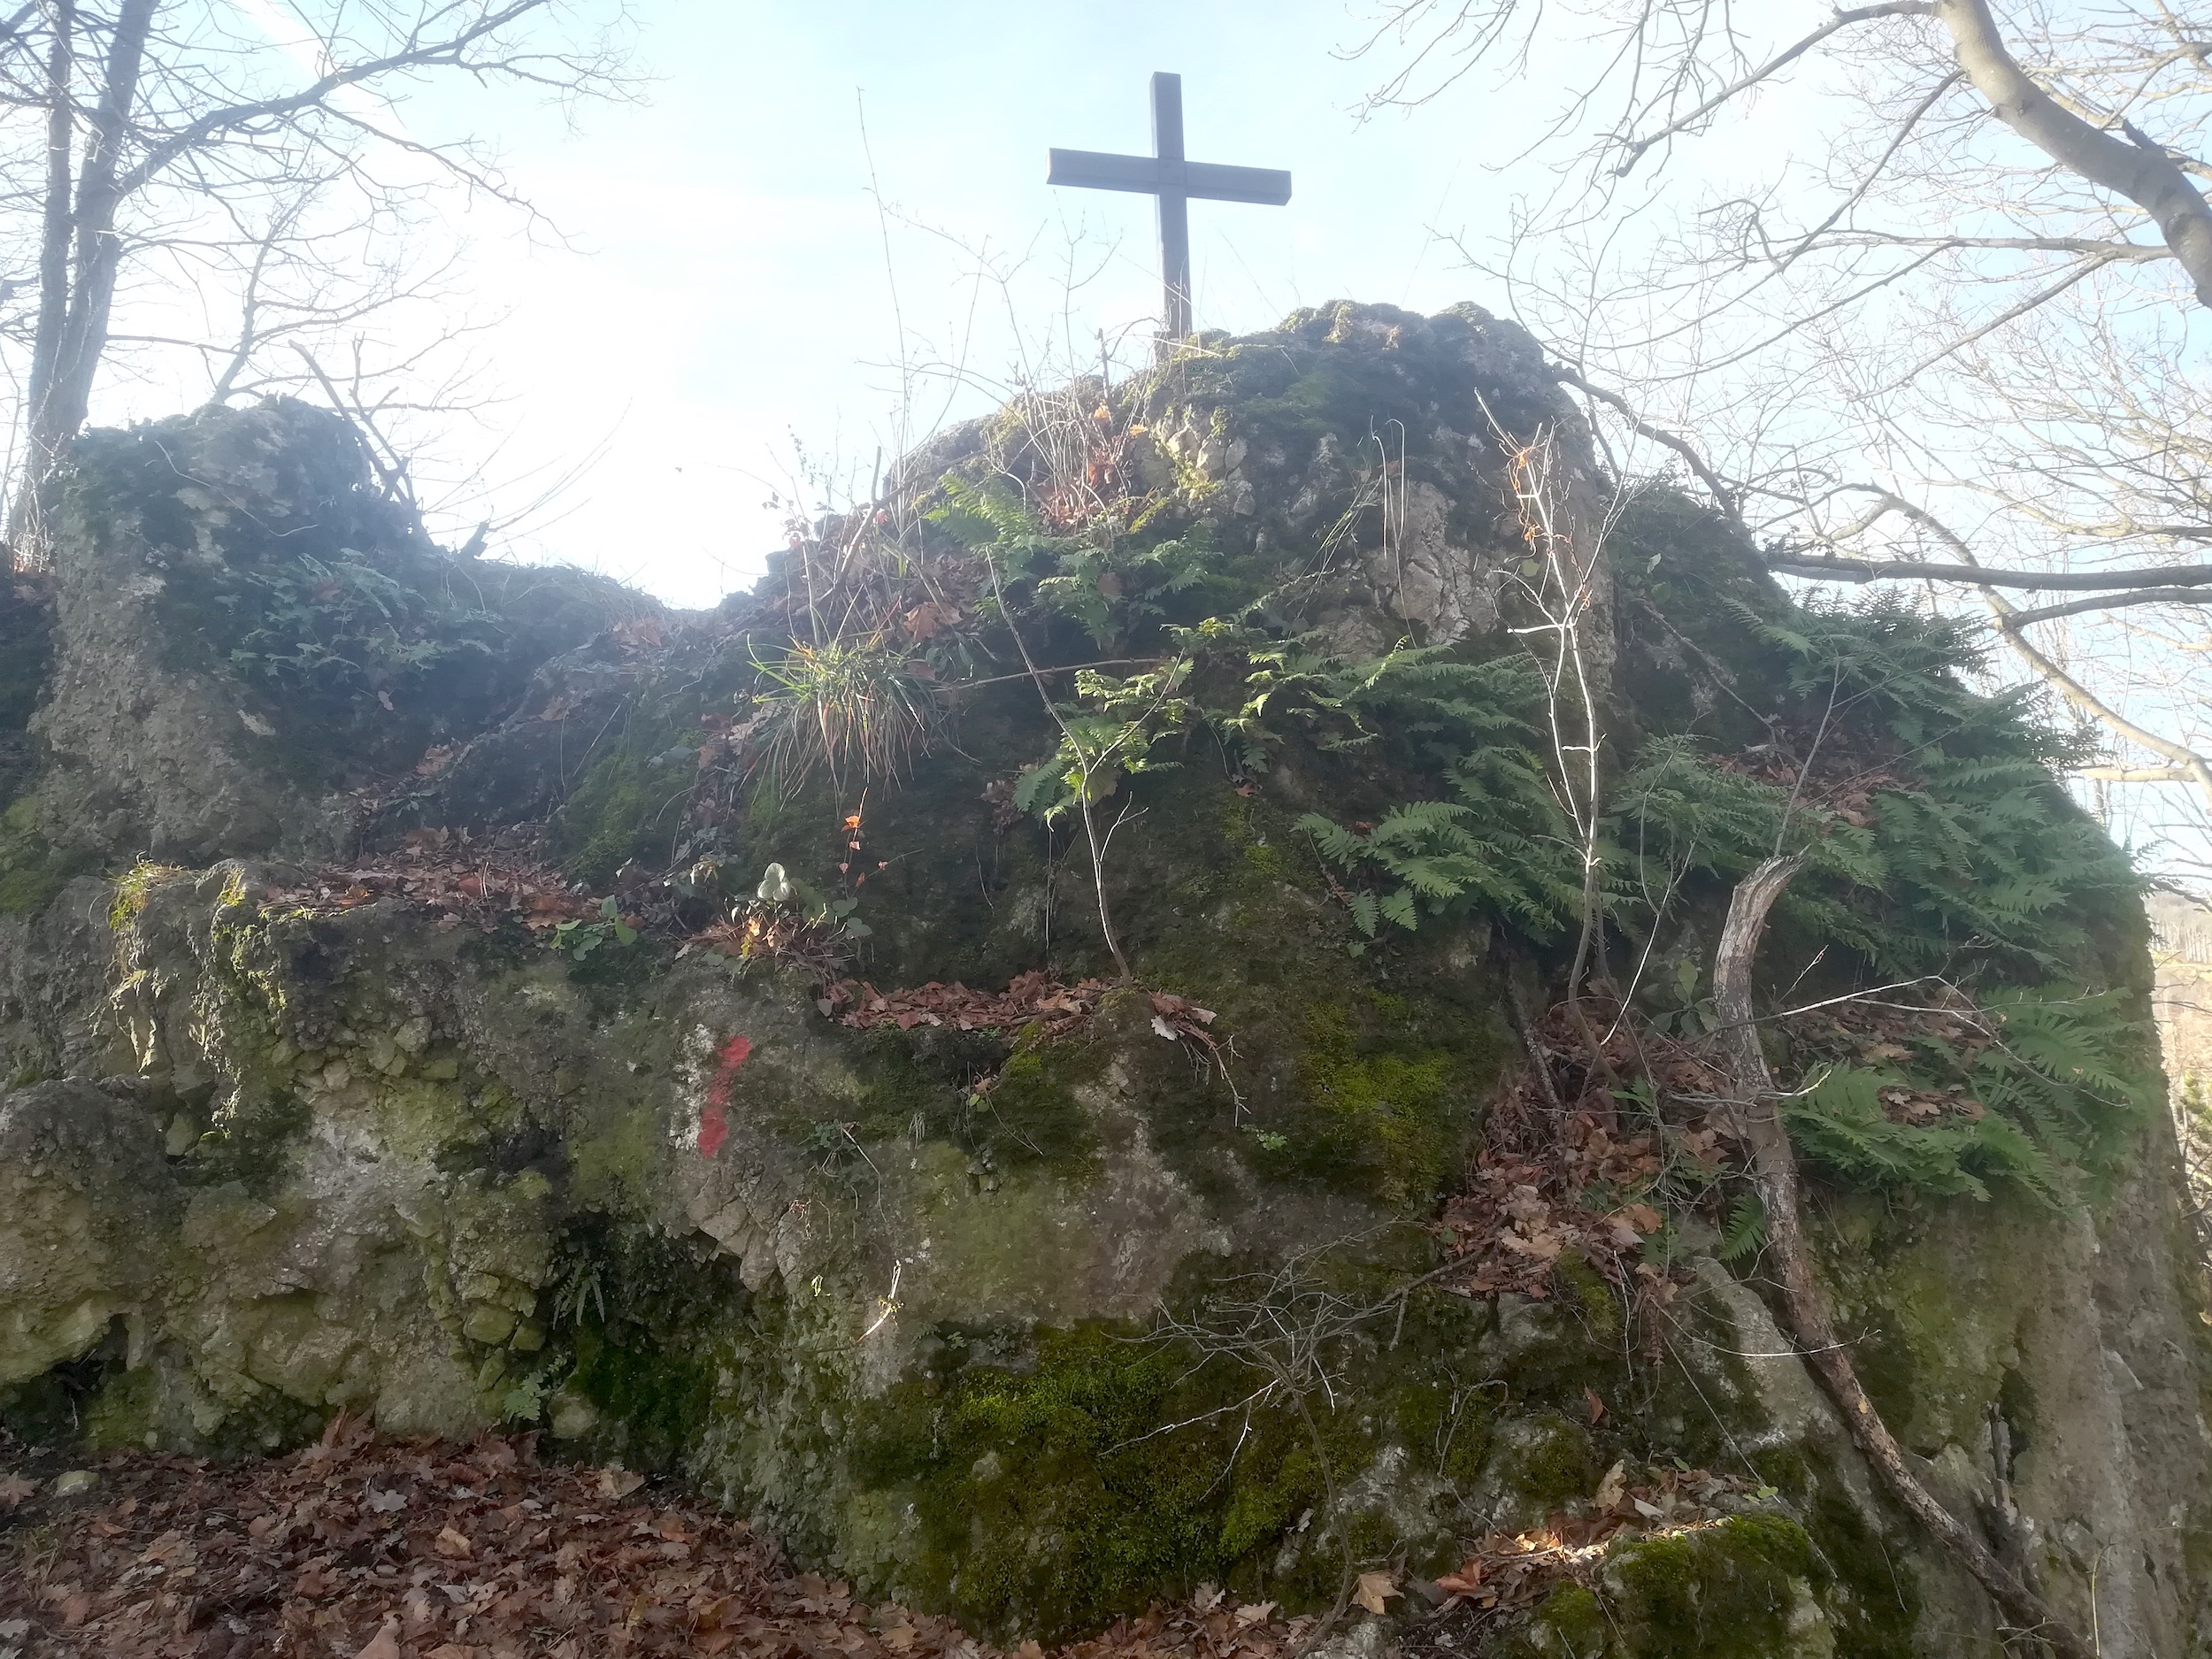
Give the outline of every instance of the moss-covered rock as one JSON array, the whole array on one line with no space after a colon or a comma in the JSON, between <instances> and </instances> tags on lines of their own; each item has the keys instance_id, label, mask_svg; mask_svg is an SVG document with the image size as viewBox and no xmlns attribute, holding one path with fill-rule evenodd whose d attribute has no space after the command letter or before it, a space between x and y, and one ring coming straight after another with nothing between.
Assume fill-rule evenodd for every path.
<instances>
[{"instance_id":1,"label":"moss-covered rock","mask_svg":"<svg viewBox=\"0 0 2212 1659\"><path fill-rule=\"evenodd\" d=\"M1443 1572L1470 1539L1576 1513L1621 1462L1724 1468L1765 1489L1730 1515L1624 1542L1495 1640L1543 1655L1995 1654L1979 1594L1886 1506L1754 1288L1707 1260L1640 1310L1570 1256L1542 1298L1464 1298L1430 1284L1432 1232L1572 944L1555 902L1563 840L1469 747L1532 741L1509 660L1531 594L1500 432L1555 442L1573 514L1603 480L1533 341L1487 313L1333 305L1070 404L1113 431L1073 480L1021 409L958 432L902 469L898 514L830 528L712 614L674 618L604 588L444 556L374 495L341 428L296 406L206 413L81 446L55 568L57 657L0 688L0 729L36 704L45 767L0 821L0 1411L105 1441L242 1453L300 1439L341 1408L404 1432L531 1422L565 1452L678 1471L860 1586L1009 1639L1069 1633L1202 1582L1317 1609L1360 1567ZM1678 909L1653 918L1618 897L1607 949L1663 964L1672 1030L1696 1029L1695 969L1746 848L1773 834L1736 755L1827 695L1802 640L1883 666L1836 736L1895 785L1864 825L1843 818L1775 934L1826 985L1971 935L1991 993L2081 984L2110 1015L2097 1086L2045 1078L2062 1133L1933 1151L1884 1179L1833 1156L1813 1213L1827 1273L1874 1390L1945 1497L2131 1652L2185 1652L2208 1568L2203 1359L2148 1051L2125 1035L2142 989L2140 927L2118 858L2050 782L2051 740L1966 683L1961 641L1910 617L1818 618L1793 607L1724 527L1662 489L1639 498L1592 581L1590 658L1612 776L1646 792L1608 835L1666 849ZM340 843L335 792L377 780L364 846L534 822L597 932L585 952L526 925L458 926L394 898L302 906L303 872L254 860ZM833 746L822 687L801 693L822 555L892 526L854 655L925 710L875 768ZM1133 969L1065 1029L854 1028L818 981L833 948L865 987L1115 976L1101 904ZM1475 826L1451 876L1392 895L1377 863L1325 856L1317 820L1356 841L1410 803ZM1098 864L1068 774L1075 721L1135 727L1090 787ZM1666 813L1696 790L1730 790L1734 828L1673 843ZM780 967L688 944L775 927L803 941ZM1950 863L1912 858L1915 813L1955 831ZM1707 1236L1686 1210L1652 1256ZM372 592L392 627L357 650ZM1389 672L1425 689L1360 704ZM757 896L772 862L799 898Z\"/></svg>"}]
</instances>

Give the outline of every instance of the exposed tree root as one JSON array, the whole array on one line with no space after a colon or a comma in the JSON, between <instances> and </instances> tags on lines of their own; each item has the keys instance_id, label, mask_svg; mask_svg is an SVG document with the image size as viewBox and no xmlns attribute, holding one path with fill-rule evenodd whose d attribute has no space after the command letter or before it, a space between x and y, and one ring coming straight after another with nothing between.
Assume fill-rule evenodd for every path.
<instances>
[{"instance_id":1,"label":"exposed tree root","mask_svg":"<svg viewBox=\"0 0 2212 1659\"><path fill-rule=\"evenodd\" d=\"M1716 957L1715 987L1736 1095L1739 1133L1751 1150L1753 1180L1765 1212L1767 1248L1779 1268L1785 1317L1792 1337L1847 1423L1853 1439L1896 1501L1979 1581L2007 1618L2067 1659L2096 1659L2095 1652L2042 1598L1977 1538L1921 1482L1864 1388L1812 1271L1802 1227L1794 1157L1755 1023L1750 988L1754 956L1770 910L1802 864L1801 856L1769 857L1735 889Z\"/></svg>"}]
</instances>

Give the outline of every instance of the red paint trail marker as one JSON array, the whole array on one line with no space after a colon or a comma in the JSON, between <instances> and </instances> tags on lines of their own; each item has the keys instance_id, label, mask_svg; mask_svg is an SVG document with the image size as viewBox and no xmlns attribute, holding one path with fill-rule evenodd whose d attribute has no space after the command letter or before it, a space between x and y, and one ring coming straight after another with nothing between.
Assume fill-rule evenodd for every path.
<instances>
[{"instance_id":1,"label":"red paint trail marker","mask_svg":"<svg viewBox=\"0 0 2212 1659\"><path fill-rule=\"evenodd\" d=\"M702 1158L712 1159L726 1139L728 1131L725 1110L736 1072L752 1053L750 1039L741 1034L731 1037L718 1051L717 1070L707 1092L707 1102L702 1114L697 1143Z\"/></svg>"}]
</instances>

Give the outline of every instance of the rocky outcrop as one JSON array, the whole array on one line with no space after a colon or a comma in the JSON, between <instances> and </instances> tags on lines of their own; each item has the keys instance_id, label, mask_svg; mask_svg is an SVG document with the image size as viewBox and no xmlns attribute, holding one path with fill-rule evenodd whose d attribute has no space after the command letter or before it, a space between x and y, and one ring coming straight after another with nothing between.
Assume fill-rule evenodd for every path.
<instances>
[{"instance_id":1,"label":"rocky outcrop","mask_svg":"<svg viewBox=\"0 0 2212 1659\"><path fill-rule=\"evenodd\" d=\"M204 862L226 853L288 851L329 857L349 846L353 805L341 792L437 744L456 744L507 713L536 664L626 616L651 614L651 602L577 572L544 573L444 553L424 539L409 510L376 489L365 456L342 420L303 404L278 398L251 411L219 409L126 432L88 434L77 446L58 517L50 592L53 662L48 691L29 726L45 758L35 826L49 841L167 861Z\"/></svg>"},{"instance_id":2,"label":"rocky outcrop","mask_svg":"<svg viewBox=\"0 0 2212 1659\"><path fill-rule=\"evenodd\" d=\"M952 435L882 511L831 525L718 612L675 618L601 589L448 560L374 503L337 430L291 405L92 437L81 450L53 576L53 638L17 833L38 837L0 931L0 1399L21 1423L80 1422L93 1440L241 1453L299 1440L342 1408L406 1433L528 1422L564 1451L672 1468L864 1589L1007 1634L1071 1632L1205 1578L1317 1608L1358 1568L1433 1579L1480 1537L1589 1511L1614 1470L1710 1470L1698 1509L1643 1516L1585 1570L1479 1633L1496 1654L1997 1654L1987 1604L1882 1500L1768 1312L1721 1153L1697 1139L1698 963L1730 878L1728 823L1669 842L1682 799L1757 816L1762 767L1846 669L1793 679L1792 641L1812 627L1719 527L1663 490L1629 506L1584 610L1616 792L1606 856L1669 858L1671 910L1612 910L1622 1014L1667 1061L1572 1132L1640 1149L1577 1198L1614 1242L1563 1245L1567 1187L1511 1186L1486 1236L1452 1197L1544 1148L1502 1130L1574 944L1515 646L1542 586L1505 486L1515 453L1548 437L1569 523L1611 492L1526 335L1486 314L1340 307ZM2105 1083L1985 1071L1976 1116L1931 1086L1890 1118L1809 1119L1826 1275L1878 1399L1936 1487L2116 1655L2200 1652L2208 1501L2204 1325L2149 1048L2143 921L2104 844L2033 767L2032 731L1957 681L1955 640L1878 618L1851 635L1888 664L1833 739L1850 771L1801 795L1838 854L1777 925L1777 959L1824 988L1972 927L1980 996L2102 995ZM1075 724L1119 736L1088 785L1112 835L1103 894L1137 981L1110 979L1075 795L1045 822ZM349 594L374 578L409 648L319 668L277 641L359 636ZM856 686L893 724L887 757L790 749ZM1444 1243L1542 1262L1501 1294L1436 1266ZM952 987L1037 986L1026 1023L964 1019ZM1903 835L1924 819L1954 826L1953 877L1913 863ZM2038 873L2040 911L1986 905L1998 858ZM1776 1056L1813 1095L1825 1052L1793 1026ZM1465 841L1387 840L1409 800ZM1600 1085L1562 1049L1545 1062L1572 1107ZM1955 771L1926 757L1964 724L1979 747Z\"/></svg>"}]
</instances>

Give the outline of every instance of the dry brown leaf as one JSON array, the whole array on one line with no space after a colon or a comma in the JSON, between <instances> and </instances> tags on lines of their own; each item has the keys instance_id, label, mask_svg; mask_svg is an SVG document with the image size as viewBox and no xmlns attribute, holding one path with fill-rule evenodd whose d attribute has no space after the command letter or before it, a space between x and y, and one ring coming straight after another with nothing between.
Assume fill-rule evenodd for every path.
<instances>
[{"instance_id":1,"label":"dry brown leaf","mask_svg":"<svg viewBox=\"0 0 2212 1659\"><path fill-rule=\"evenodd\" d=\"M790 1571L769 1539L674 1494L648 1509L610 1502L605 1486L633 1485L629 1471L538 1464L528 1438L488 1437L471 1447L376 1440L369 1425L349 1418L306 1451L250 1464L218 1468L149 1454L123 1454L102 1465L103 1489L116 1495L88 1525L68 1530L25 1584L0 1572L0 1624L33 1609L53 1627L73 1617L86 1659L129 1659L178 1652L176 1619L191 1604L219 1607L239 1639L230 1652L335 1655L344 1659L574 1659L784 1654L789 1659L1002 1659L942 1618L855 1604L849 1583ZM1056 1653L1070 1659L1285 1659L1312 1623L1281 1620L1267 1604L1242 1606L1208 1586L1203 1606L1168 1607ZM378 1575L375 1540L399 1540L387 1508L396 1493L418 1513L442 1501L445 1513L407 1534L406 1550L442 1568L419 1584ZM118 1579L127 1563L134 1572L166 1563L170 1577L133 1591ZM1002 1658L1054 1659L1033 1642ZM197 1559L186 1596L168 1588Z\"/></svg>"},{"instance_id":2,"label":"dry brown leaf","mask_svg":"<svg viewBox=\"0 0 2212 1659\"><path fill-rule=\"evenodd\" d=\"M1386 1601L1402 1594L1395 1588L1394 1573L1385 1571L1372 1571L1360 1574L1356 1584L1354 1600L1371 1615L1381 1616L1386 1613Z\"/></svg>"},{"instance_id":3,"label":"dry brown leaf","mask_svg":"<svg viewBox=\"0 0 2212 1659\"><path fill-rule=\"evenodd\" d=\"M1595 1509L1601 1513L1611 1510L1621 1502L1626 1490L1626 1465L1624 1461L1616 1463L1604 1475L1592 1501Z\"/></svg>"}]
</instances>

